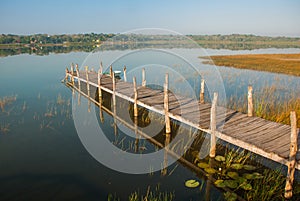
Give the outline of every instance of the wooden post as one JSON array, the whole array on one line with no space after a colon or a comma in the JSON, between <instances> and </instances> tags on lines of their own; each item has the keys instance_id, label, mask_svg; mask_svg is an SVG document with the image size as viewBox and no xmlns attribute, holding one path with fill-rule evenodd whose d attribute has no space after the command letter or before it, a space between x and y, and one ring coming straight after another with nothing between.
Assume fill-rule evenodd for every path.
<instances>
[{"instance_id":1,"label":"wooden post","mask_svg":"<svg viewBox=\"0 0 300 201\"><path fill-rule=\"evenodd\" d=\"M171 137L171 133L170 135L169 133L165 135L165 141L164 148L165 146L164 153L164 157L163 166L161 172L162 176L166 176L167 175L168 161L168 157L169 145Z\"/></svg>"},{"instance_id":2,"label":"wooden post","mask_svg":"<svg viewBox=\"0 0 300 201\"><path fill-rule=\"evenodd\" d=\"M113 122L114 126L114 133L116 137L118 134L117 120L117 116L116 107L115 101L114 102L113 108L113 112L114 124ZM113 99L115 100L115 98ZM113 75L114 77L114 74Z\"/></svg>"},{"instance_id":3,"label":"wooden post","mask_svg":"<svg viewBox=\"0 0 300 201\"><path fill-rule=\"evenodd\" d=\"M143 68L142 71L142 86L145 87L146 85L146 81L145 68Z\"/></svg>"},{"instance_id":4,"label":"wooden post","mask_svg":"<svg viewBox=\"0 0 300 201\"><path fill-rule=\"evenodd\" d=\"M66 76L65 74L65 81L68 81L69 73L68 75L69 72L68 67L66 67L65 72Z\"/></svg>"},{"instance_id":5,"label":"wooden post","mask_svg":"<svg viewBox=\"0 0 300 201\"><path fill-rule=\"evenodd\" d=\"M75 69L76 67L77 80L78 84L78 88L80 92L81 91L81 87L80 78L78 65L77 63Z\"/></svg>"},{"instance_id":6,"label":"wooden post","mask_svg":"<svg viewBox=\"0 0 300 201\"><path fill-rule=\"evenodd\" d=\"M216 92L215 91L212 104L211 109L211 115L210 124L211 134L210 151L210 157L214 158L216 154L216 138L215 134L216 128L216 109L217 105L218 93Z\"/></svg>"},{"instance_id":7,"label":"wooden post","mask_svg":"<svg viewBox=\"0 0 300 201\"><path fill-rule=\"evenodd\" d=\"M100 102L102 98L101 83L101 67L98 71L98 96L99 102Z\"/></svg>"},{"instance_id":8,"label":"wooden post","mask_svg":"<svg viewBox=\"0 0 300 201\"><path fill-rule=\"evenodd\" d=\"M204 95L205 85L205 81L203 78L201 81L200 96L200 103L203 104L204 104Z\"/></svg>"},{"instance_id":9,"label":"wooden post","mask_svg":"<svg viewBox=\"0 0 300 201\"><path fill-rule=\"evenodd\" d=\"M74 79L74 65L72 62L70 69L71 67L71 81L73 86L74 86L74 82L75 84Z\"/></svg>"},{"instance_id":10,"label":"wooden post","mask_svg":"<svg viewBox=\"0 0 300 201\"><path fill-rule=\"evenodd\" d=\"M290 151L288 165L288 170L286 179L285 192L284 196L288 199L292 197L292 187L294 179L295 168L296 162L296 156L298 148L297 147L297 140L298 136L297 131L297 122L295 110L290 113L291 127L291 136Z\"/></svg>"},{"instance_id":11,"label":"wooden post","mask_svg":"<svg viewBox=\"0 0 300 201\"><path fill-rule=\"evenodd\" d=\"M110 65L110 76L112 77L113 76L113 72L112 65Z\"/></svg>"},{"instance_id":12,"label":"wooden post","mask_svg":"<svg viewBox=\"0 0 300 201\"><path fill-rule=\"evenodd\" d=\"M164 93L164 108L165 118L166 134L171 133L170 121L169 114L169 105L168 88L168 72L165 76Z\"/></svg>"},{"instance_id":13,"label":"wooden post","mask_svg":"<svg viewBox=\"0 0 300 201\"><path fill-rule=\"evenodd\" d=\"M124 78L124 82L127 82L127 76L126 72L126 68L125 64L123 70Z\"/></svg>"},{"instance_id":14,"label":"wooden post","mask_svg":"<svg viewBox=\"0 0 300 201\"><path fill-rule=\"evenodd\" d=\"M103 73L103 65L101 60L100 65L100 69L99 67L100 75L104 74Z\"/></svg>"},{"instance_id":15,"label":"wooden post","mask_svg":"<svg viewBox=\"0 0 300 201\"><path fill-rule=\"evenodd\" d=\"M139 142L138 127L138 117L136 116L135 115L134 119L135 137L136 135L135 144L135 152L137 153L139 149Z\"/></svg>"},{"instance_id":16,"label":"wooden post","mask_svg":"<svg viewBox=\"0 0 300 201\"><path fill-rule=\"evenodd\" d=\"M112 96L113 100L113 105L115 109L116 103L116 94L115 93L116 89L115 76L114 72L112 72L112 77L113 91L113 95L112 93L113 97Z\"/></svg>"},{"instance_id":17,"label":"wooden post","mask_svg":"<svg viewBox=\"0 0 300 201\"><path fill-rule=\"evenodd\" d=\"M81 103L81 93L79 91L78 96L78 107Z\"/></svg>"},{"instance_id":18,"label":"wooden post","mask_svg":"<svg viewBox=\"0 0 300 201\"><path fill-rule=\"evenodd\" d=\"M134 117L137 117L138 116L138 112L137 101L138 95L136 83L136 77L133 77L133 81L134 93Z\"/></svg>"},{"instance_id":19,"label":"wooden post","mask_svg":"<svg viewBox=\"0 0 300 201\"><path fill-rule=\"evenodd\" d=\"M253 89L251 85L249 85L248 88L248 116L251 117L253 116L253 104L252 93Z\"/></svg>"},{"instance_id":20,"label":"wooden post","mask_svg":"<svg viewBox=\"0 0 300 201\"><path fill-rule=\"evenodd\" d=\"M89 79L88 70L88 66L85 66L86 76L86 83L87 87L88 97L90 96L90 92Z\"/></svg>"}]
</instances>

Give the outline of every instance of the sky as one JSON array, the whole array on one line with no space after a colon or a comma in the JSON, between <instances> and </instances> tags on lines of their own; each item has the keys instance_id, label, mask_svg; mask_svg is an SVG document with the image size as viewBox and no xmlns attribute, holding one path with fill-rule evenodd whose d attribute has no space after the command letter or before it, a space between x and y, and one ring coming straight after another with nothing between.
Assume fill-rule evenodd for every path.
<instances>
[{"instance_id":1,"label":"sky","mask_svg":"<svg viewBox=\"0 0 300 201\"><path fill-rule=\"evenodd\" d=\"M121 33L135 29L148 28L158 28L169 29L184 34L197 34L201 35L208 34L250 34L268 36L285 36L300 37L300 0L253 0L249 1L237 0L189 0L185 1L181 0L104 0L51 0L47 1L39 0L0 0L0 33L5 34L20 34L24 35L40 33L55 34L88 33Z\"/></svg>"}]
</instances>

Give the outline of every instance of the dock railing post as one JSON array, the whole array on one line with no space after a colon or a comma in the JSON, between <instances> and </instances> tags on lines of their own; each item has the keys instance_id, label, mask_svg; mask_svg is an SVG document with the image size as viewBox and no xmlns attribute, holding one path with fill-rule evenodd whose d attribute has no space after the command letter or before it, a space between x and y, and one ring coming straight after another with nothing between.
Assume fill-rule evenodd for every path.
<instances>
[{"instance_id":1,"label":"dock railing post","mask_svg":"<svg viewBox=\"0 0 300 201\"><path fill-rule=\"evenodd\" d=\"M164 108L165 118L166 134L171 133L170 121L169 114L169 105L168 88L168 74L167 72L165 76L164 91Z\"/></svg>"},{"instance_id":2,"label":"dock railing post","mask_svg":"<svg viewBox=\"0 0 300 201\"><path fill-rule=\"evenodd\" d=\"M87 89L88 97L90 97L90 92L89 79L88 70L88 66L85 66L86 76L86 81Z\"/></svg>"},{"instance_id":3,"label":"dock railing post","mask_svg":"<svg viewBox=\"0 0 300 201\"><path fill-rule=\"evenodd\" d=\"M74 82L75 84L74 79L74 65L72 62L71 67L71 81L73 86L74 86Z\"/></svg>"},{"instance_id":4,"label":"dock railing post","mask_svg":"<svg viewBox=\"0 0 300 201\"><path fill-rule=\"evenodd\" d=\"M297 140L298 136L297 131L297 122L295 110L290 113L291 127L291 136L290 151L288 165L287 163L288 168L286 180L285 191L284 197L287 199L291 198L292 196L293 185L295 169L296 161L296 156L298 148L297 147Z\"/></svg>"},{"instance_id":5,"label":"dock railing post","mask_svg":"<svg viewBox=\"0 0 300 201\"><path fill-rule=\"evenodd\" d=\"M142 71L142 86L145 87L146 85L146 81L145 68L143 68Z\"/></svg>"},{"instance_id":6,"label":"dock railing post","mask_svg":"<svg viewBox=\"0 0 300 201\"><path fill-rule=\"evenodd\" d=\"M68 67L66 67L65 72L65 81L69 82L68 81L69 73Z\"/></svg>"},{"instance_id":7,"label":"dock railing post","mask_svg":"<svg viewBox=\"0 0 300 201\"><path fill-rule=\"evenodd\" d=\"M113 91L113 103L114 109L116 106L116 92L115 94L116 89L115 76L114 72L112 73L112 77Z\"/></svg>"},{"instance_id":8,"label":"dock railing post","mask_svg":"<svg viewBox=\"0 0 300 201\"><path fill-rule=\"evenodd\" d=\"M205 87L204 89L205 85L205 80L203 79L201 80L200 95L200 103L203 104L204 104L204 91Z\"/></svg>"},{"instance_id":9,"label":"dock railing post","mask_svg":"<svg viewBox=\"0 0 300 201\"><path fill-rule=\"evenodd\" d=\"M102 99L102 95L101 86L101 67L98 71L98 95L99 103Z\"/></svg>"},{"instance_id":10,"label":"dock railing post","mask_svg":"<svg viewBox=\"0 0 300 201\"><path fill-rule=\"evenodd\" d=\"M127 76L126 72L126 68L125 64L123 70L124 78L124 82L127 82Z\"/></svg>"},{"instance_id":11,"label":"dock railing post","mask_svg":"<svg viewBox=\"0 0 300 201\"><path fill-rule=\"evenodd\" d=\"M104 74L103 73L103 65L101 60L100 65L100 69L99 67L100 75Z\"/></svg>"},{"instance_id":12,"label":"dock railing post","mask_svg":"<svg viewBox=\"0 0 300 201\"><path fill-rule=\"evenodd\" d=\"M138 95L136 81L136 77L133 77L133 81L134 93L134 117L137 117L138 116L138 112L137 101Z\"/></svg>"},{"instance_id":13,"label":"dock railing post","mask_svg":"<svg viewBox=\"0 0 300 201\"><path fill-rule=\"evenodd\" d=\"M215 91L212 104L211 109L210 126L211 134L210 151L210 157L214 158L216 154L216 138L215 134L216 130L216 113L217 107L218 93L216 92Z\"/></svg>"},{"instance_id":14,"label":"dock railing post","mask_svg":"<svg viewBox=\"0 0 300 201\"><path fill-rule=\"evenodd\" d=\"M110 77L114 76L113 75L113 72L112 65L110 65Z\"/></svg>"},{"instance_id":15,"label":"dock railing post","mask_svg":"<svg viewBox=\"0 0 300 201\"><path fill-rule=\"evenodd\" d=\"M249 85L248 88L248 116L251 117L253 116L253 108L254 110L253 105L253 100L252 96L253 92L253 89L251 85Z\"/></svg>"},{"instance_id":16,"label":"dock railing post","mask_svg":"<svg viewBox=\"0 0 300 201\"><path fill-rule=\"evenodd\" d=\"M81 91L81 87L80 78L78 65L77 63L75 69L76 67L77 80L78 84L78 88L80 92Z\"/></svg>"}]
</instances>

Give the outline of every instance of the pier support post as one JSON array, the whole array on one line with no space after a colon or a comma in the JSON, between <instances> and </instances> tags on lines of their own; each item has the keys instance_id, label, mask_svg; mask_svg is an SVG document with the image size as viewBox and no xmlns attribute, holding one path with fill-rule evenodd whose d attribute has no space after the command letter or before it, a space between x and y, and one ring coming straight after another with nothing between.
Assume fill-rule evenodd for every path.
<instances>
[{"instance_id":1,"label":"pier support post","mask_svg":"<svg viewBox=\"0 0 300 201\"><path fill-rule=\"evenodd\" d=\"M294 178L295 169L296 161L296 156L298 148L297 147L297 140L298 136L297 131L297 122L295 110L290 113L291 127L291 136L290 151L288 165L288 170L286 180L285 190L285 194L284 195L286 199L288 199L292 197L292 189Z\"/></svg>"},{"instance_id":2,"label":"pier support post","mask_svg":"<svg viewBox=\"0 0 300 201\"><path fill-rule=\"evenodd\" d=\"M74 79L74 65L72 62L70 69L71 67L71 81L73 86L74 86L74 82L75 84Z\"/></svg>"},{"instance_id":3,"label":"pier support post","mask_svg":"<svg viewBox=\"0 0 300 201\"><path fill-rule=\"evenodd\" d=\"M116 94L115 93L116 89L115 76L114 71L112 74L112 79L113 91L113 95L112 93L113 97L112 96L113 99L113 106L115 109L116 105Z\"/></svg>"},{"instance_id":4,"label":"pier support post","mask_svg":"<svg viewBox=\"0 0 300 201\"><path fill-rule=\"evenodd\" d=\"M114 76L113 75L113 72L112 65L110 65L110 77Z\"/></svg>"},{"instance_id":5,"label":"pier support post","mask_svg":"<svg viewBox=\"0 0 300 201\"><path fill-rule=\"evenodd\" d=\"M69 73L68 75L69 72L68 67L66 67L65 72L65 76L64 80L67 81L68 81Z\"/></svg>"},{"instance_id":6,"label":"pier support post","mask_svg":"<svg viewBox=\"0 0 300 201\"><path fill-rule=\"evenodd\" d=\"M126 72L126 68L125 64L123 70L124 78L124 82L127 82L127 76Z\"/></svg>"},{"instance_id":7,"label":"pier support post","mask_svg":"<svg viewBox=\"0 0 300 201\"><path fill-rule=\"evenodd\" d=\"M98 97L100 103L102 99L101 82L101 66L100 69L98 71Z\"/></svg>"},{"instance_id":8,"label":"pier support post","mask_svg":"<svg viewBox=\"0 0 300 201\"><path fill-rule=\"evenodd\" d=\"M133 81L134 93L134 117L137 117L138 116L138 112L137 101L138 95L136 81L136 77L133 77Z\"/></svg>"},{"instance_id":9,"label":"pier support post","mask_svg":"<svg viewBox=\"0 0 300 201\"><path fill-rule=\"evenodd\" d=\"M99 70L101 75L103 74L103 65L101 60L100 65L100 66Z\"/></svg>"},{"instance_id":10,"label":"pier support post","mask_svg":"<svg viewBox=\"0 0 300 201\"><path fill-rule=\"evenodd\" d=\"M216 130L216 116L218 93L216 92L215 91L212 104L211 109L210 125L211 133L210 151L210 157L214 158L216 154L216 138L215 134Z\"/></svg>"},{"instance_id":11,"label":"pier support post","mask_svg":"<svg viewBox=\"0 0 300 201\"><path fill-rule=\"evenodd\" d=\"M203 104L204 104L204 91L205 87L204 89L205 85L205 80L203 79L201 80L200 95L200 103Z\"/></svg>"},{"instance_id":12,"label":"pier support post","mask_svg":"<svg viewBox=\"0 0 300 201\"><path fill-rule=\"evenodd\" d=\"M76 67L77 80L78 84L78 88L80 92L81 91L81 87L80 78L78 65L77 63L75 69Z\"/></svg>"},{"instance_id":13,"label":"pier support post","mask_svg":"<svg viewBox=\"0 0 300 201\"><path fill-rule=\"evenodd\" d=\"M164 91L164 108L165 118L166 134L171 133L170 121L169 114L169 105L168 88L168 72L165 76Z\"/></svg>"},{"instance_id":14,"label":"pier support post","mask_svg":"<svg viewBox=\"0 0 300 201\"><path fill-rule=\"evenodd\" d=\"M145 87L146 85L146 81L145 68L143 68L142 71L142 86Z\"/></svg>"},{"instance_id":15,"label":"pier support post","mask_svg":"<svg viewBox=\"0 0 300 201\"><path fill-rule=\"evenodd\" d=\"M248 88L248 116L251 117L253 116L253 108L254 110L253 105L253 99L252 97L253 89L251 85L249 85Z\"/></svg>"},{"instance_id":16,"label":"pier support post","mask_svg":"<svg viewBox=\"0 0 300 201\"><path fill-rule=\"evenodd\" d=\"M88 66L85 66L86 76L86 81L87 89L88 97L90 97L90 92L89 79L88 70Z\"/></svg>"}]
</instances>

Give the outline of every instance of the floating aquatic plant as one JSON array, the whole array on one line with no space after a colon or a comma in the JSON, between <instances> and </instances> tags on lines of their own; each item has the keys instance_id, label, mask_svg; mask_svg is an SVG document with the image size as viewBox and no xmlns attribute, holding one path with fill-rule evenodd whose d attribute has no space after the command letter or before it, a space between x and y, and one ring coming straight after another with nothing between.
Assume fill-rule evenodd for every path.
<instances>
[{"instance_id":1,"label":"floating aquatic plant","mask_svg":"<svg viewBox=\"0 0 300 201\"><path fill-rule=\"evenodd\" d=\"M189 180L188 179L185 183L185 186L189 188L195 188L199 186L201 184L199 182L193 179Z\"/></svg>"}]
</instances>

